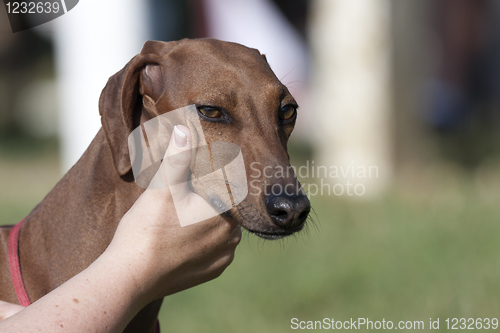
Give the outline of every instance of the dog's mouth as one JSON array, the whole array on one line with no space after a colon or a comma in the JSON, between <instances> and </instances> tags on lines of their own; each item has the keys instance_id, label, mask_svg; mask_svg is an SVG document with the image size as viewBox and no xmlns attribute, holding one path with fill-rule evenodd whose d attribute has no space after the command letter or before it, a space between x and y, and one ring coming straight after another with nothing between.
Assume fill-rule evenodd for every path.
<instances>
[{"instance_id":1,"label":"dog's mouth","mask_svg":"<svg viewBox=\"0 0 500 333\"><path fill-rule=\"evenodd\" d=\"M262 231L254 230L246 228L249 232L261 238L268 240L273 240L282 239L293 234L302 230L304 226L305 225L302 225L298 227L293 229L287 230L281 230L272 232L266 231Z\"/></svg>"},{"instance_id":2,"label":"dog's mouth","mask_svg":"<svg viewBox=\"0 0 500 333\"><path fill-rule=\"evenodd\" d=\"M242 206L234 205L230 207L226 204L216 195L211 195L206 199L212 207L220 214L232 219L236 219L236 221L239 225L253 234L263 239L270 240L275 240L282 239L298 232L304 228L305 223L301 223L300 225L292 227L281 227L273 225L271 221L269 221L269 216L258 218L259 213L254 211L250 208L250 212L246 210L252 205L244 205Z\"/></svg>"}]
</instances>

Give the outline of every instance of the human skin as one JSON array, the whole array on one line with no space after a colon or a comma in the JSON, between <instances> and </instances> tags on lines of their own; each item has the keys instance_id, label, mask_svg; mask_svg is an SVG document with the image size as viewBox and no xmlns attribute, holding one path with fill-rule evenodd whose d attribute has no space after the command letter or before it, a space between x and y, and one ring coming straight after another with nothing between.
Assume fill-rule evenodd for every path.
<instances>
[{"instance_id":1,"label":"human skin","mask_svg":"<svg viewBox=\"0 0 500 333\"><path fill-rule=\"evenodd\" d=\"M126 325L144 306L155 300L208 281L218 277L233 260L235 249L241 239L240 227L219 216L181 228L176 215L168 212L196 210L214 210L202 197L189 190L186 182L185 187L176 187L177 193L171 193L169 189L147 189L122 219L111 243L102 255L86 269L26 308L4 302L0 302L0 318L11 316L0 322L0 332L122 332ZM191 141L188 127L177 126L183 134L173 134L161 170L169 181L179 183L188 179L191 154L177 154L191 151ZM175 208L171 195L180 195L183 199Z\"/></svg>"}]
</instances>

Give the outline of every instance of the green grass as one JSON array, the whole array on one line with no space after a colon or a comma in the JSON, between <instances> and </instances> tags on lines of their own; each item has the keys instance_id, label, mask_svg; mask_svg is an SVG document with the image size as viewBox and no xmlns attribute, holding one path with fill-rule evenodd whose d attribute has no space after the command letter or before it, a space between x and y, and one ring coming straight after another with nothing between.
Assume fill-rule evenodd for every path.
<instances>
[{"instance_id":1,"label":"green grass","mask_svg":"<svg viewBox=\"0 0 500 333\"><path fill-rule=\"evenodd\" d=\"M277 242L263 241L247 233L237 249L235 260L219 279L166 298L159 317L164 332L291 332L290 321L294 317L303 320L321 320L326 317L341 320L362 317L372 320L423 320L428 331L429 318L441 318L441 331L445 331L444 320L449 317L482 318L500 317L500 215L496 200L485 200L466 179L451 177L447 171L432 180L440 183L433 187L419 180L420 186L410 186L373 201L349 201L342 197L316 197L311 200L316 213L316 228L311 223L307 231L296 237ZM0 157L0 178L3 188L0 195L0 223L15 223L28 213L55 183L59 177L58 163L54 156L4 160Z\"/></svg>"},{"instance_id":2,"label":"green grass","mask_svg":"<svg viewBox=\"0 0 500 333\"><path fill-rule=\"evenodd\" d=\"M219 279L165 299L161 315L162 326L168 331L181 332L290 332L290 318L304 320L321 320L326 317L341 320L363 317L373 320L423 320L428 328L429 318L441 318L441 331L447 317L488 318L500 317L500 258L498 247L500 240L500 212L496 207L483 204L471 197L457 205L452 203L437 205L430 203L411 204L394 195L376 202L347 202L337 198L321 198L313 200L318 219L319 232L309 227L309 233L284 242L262 242L252 235L243 240L237 251L235 261Z\"/></svg>"}]
</instances>

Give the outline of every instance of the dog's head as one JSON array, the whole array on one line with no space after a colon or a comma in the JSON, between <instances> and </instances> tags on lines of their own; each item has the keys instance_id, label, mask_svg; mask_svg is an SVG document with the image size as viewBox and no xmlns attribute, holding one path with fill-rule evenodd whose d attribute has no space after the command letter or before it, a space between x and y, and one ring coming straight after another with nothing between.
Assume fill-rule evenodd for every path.
<instances>
[{"instance_id":1,"label":"dog's head","mask_svg":"<svg viewBox=\"0 0 500 333\"><path fill-rule=\"evenodd\" d=\"M266 58L257 51L238 44L211 39L185 40L175 42L147 41L140 54L135 57L119 72L110 78L101 96L99 105L103 127L111 150L116 171L122 177L132 172L127 142L127 138L134 128L159 115L192 104L196 105L207 144L214 142L230 142L239 146L244 160L248 185L248 195L243 201L233 206L225 215L236 220L242 226L254 234L267 239L282 238L302 229L309 213L310 204L290 166L287 150L287 143L297 117L297 104L288 90L277 78L267 63ZM225 189L203 190L193 181L193 189L214 205L218 205L218 191ZM191 170L196 175L198 166L203 163L193 163Z\"/></svg>"}]
</instances>

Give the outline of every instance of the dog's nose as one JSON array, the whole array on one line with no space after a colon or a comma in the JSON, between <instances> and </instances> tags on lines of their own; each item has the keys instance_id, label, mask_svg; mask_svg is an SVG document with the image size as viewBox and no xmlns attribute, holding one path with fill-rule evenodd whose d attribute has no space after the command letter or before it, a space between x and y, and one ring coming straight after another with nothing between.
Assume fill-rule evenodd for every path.
<instances>
[{"instance_id":1,"label":"dog's nose","mask_svg":"<svg viewBox=\"0 0 500 333\"><path fill-rule=\"evenodd\" d=\"M276 226L287 229L293 229L302 225L306 220L310 211L310 202L306 195L296 195L292 196L283 194L277 196L271 195L266 198L266 207L269 215Z\"/></svg>"}]
</instances>

